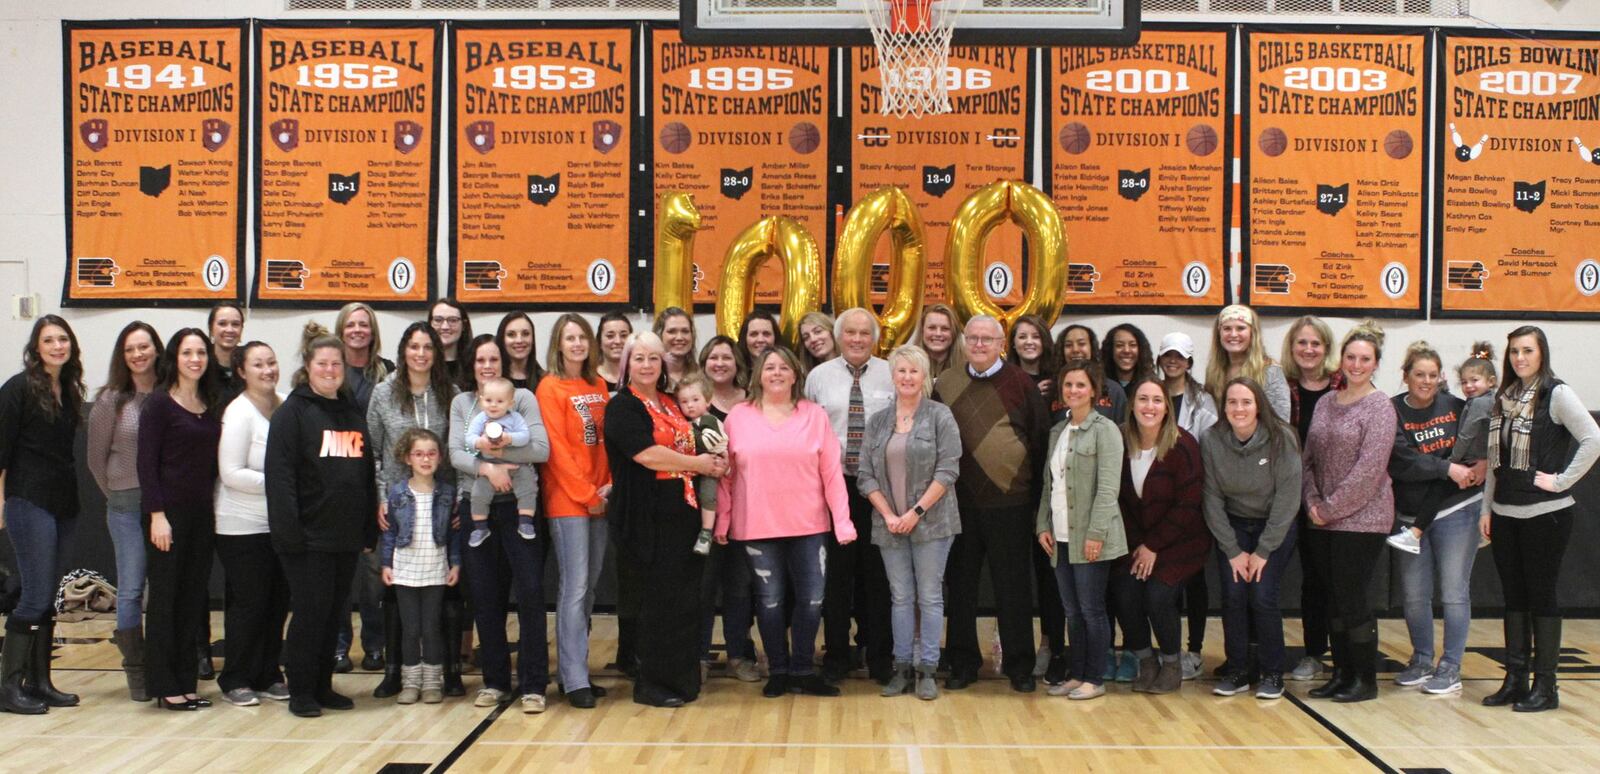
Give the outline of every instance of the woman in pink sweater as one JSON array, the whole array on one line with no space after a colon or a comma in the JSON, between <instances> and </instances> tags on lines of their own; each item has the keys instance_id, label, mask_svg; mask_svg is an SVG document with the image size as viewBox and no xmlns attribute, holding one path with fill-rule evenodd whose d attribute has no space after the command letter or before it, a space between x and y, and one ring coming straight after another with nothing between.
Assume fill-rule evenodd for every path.
<instances>
[{"instance_id":1,"label":"woman in pink sweater","mask_svg":"<svg viewBox=\"0 0 1600 774\"><path fill-rule=\"evenodd\" d=\"M785 347L772 347L757 357L748 401L732 408L725 422L730 467L718 486L716 540L724 544L731 537L743 544L756 580L758 626L769 661L769 678L762 695L776 699L792 690L808 695L833 696L840 692L815 674L813 653L823 600L825 547L831 531L841 545L855 541L842 469L840 446L822 406L802 398L799 360ZM795 607L787 624L784 609L786 588L793 584Z\"/></svg>"},{"instance_id":2,"label":"woman in pink sweater","mask_svg":"<svg viewBox=\"0 0 1600 774\"><path fill-rule=\"evenodd\" d=\"M1393 493L1388 468L1397 422L1392 402L1371 382L1381 356L1383 332L1375 323L1366 322L1351 330L1342 341L1340 364L1344 385L1318 400L1303 454L1304 473L1302 481L1306 511L1311 527L1303 537L1309 565L1319 571L1329 595L1328 622L1334 662L1333 679L1308 693L1312 698L1331 698L1336 702L1356 702L1376 698L1377 628L1369 598L1370 580L1394 520Z\"/></svg>"}]
</instances>

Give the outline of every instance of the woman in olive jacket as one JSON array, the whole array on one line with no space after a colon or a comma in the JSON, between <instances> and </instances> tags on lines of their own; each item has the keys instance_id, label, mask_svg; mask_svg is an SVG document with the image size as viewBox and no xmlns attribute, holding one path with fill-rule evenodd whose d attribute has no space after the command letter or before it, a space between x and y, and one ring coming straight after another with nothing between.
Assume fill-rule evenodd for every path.
<instances>
[{"instance_id":1,"label":"woman in olive jacket","mask_svg":"<svg viewBox=\"0 0 1600 774\"><path fill-rule=\"evenodd\" d=\"M1100 364L1076 359L1063 366L1057 382L1068 415L1051 430L1036 529L1041 546L1051 555L1069 627L1070 657L1068 681L1048 688L1050 695L1065 695L1076 700L1096 698L1104 694L1103 678L1111 637L1105 597L1113 561L1128 553L1118 498L1125 445L1118 426L1093 408L1104 388Z\"/></svg>"}]
</instances>

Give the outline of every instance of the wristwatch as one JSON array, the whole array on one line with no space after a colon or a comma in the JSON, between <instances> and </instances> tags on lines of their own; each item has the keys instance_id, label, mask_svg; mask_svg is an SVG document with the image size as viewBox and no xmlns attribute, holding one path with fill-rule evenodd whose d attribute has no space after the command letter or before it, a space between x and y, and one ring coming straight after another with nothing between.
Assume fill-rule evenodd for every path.
<instances>
[{"instance_id":1,"label":"wristwatch","mask_svg":"<svg viewBox=\"0 0 1600 774\"><path fill-rule=\"evenodd\" d=\"M920 504L913 505L912 511L919 517L925 516L926 510Z\"/></svg>"}]
</instances>

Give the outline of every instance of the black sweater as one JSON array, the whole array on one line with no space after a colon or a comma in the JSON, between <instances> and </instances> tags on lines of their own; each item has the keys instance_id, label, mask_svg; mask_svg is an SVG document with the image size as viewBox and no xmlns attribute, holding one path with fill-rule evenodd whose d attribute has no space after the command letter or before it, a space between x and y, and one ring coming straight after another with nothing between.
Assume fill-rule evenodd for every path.
<instances>
[{"instance_id":1,"label":"black sweater","mask_svg":"<svg viewBox=\"0 0 1600 774\"><path fill-rule=\"evenodd\" d=\"M1480 492L1480 487L1461 489L1449 477L1451 453L1457 443L1459 423L1466 403L1458 397L1441 391L1427 408L1417 409L1408 405L1405 391L1391 398L1397 417L1396 435L1388 467L1393 484L1396 511L1405 522L1451 509Z\"/></svg>"},{"instance_id":2,"label":"black sweater","mask_svg":"<svg viewBox=\"0 0 1600 774\"><path fill-rule=\"evenodd\" d=\"M279 553L322 552L355 552L372 545L376 532L377 495L372 451L364 414L351 398L328 399L317 394L308 385L296 388L271 418L264 467L269 524L274 547Z\"/></svg>"},{"instance_id":3,"label":"black sweater","mask_svg":"<svg viewBox=\"0 0 1600 774\"><path fill-rule=\"evenodd\" d=\"M29 387L26 373L19 373L0 386L0 472L5 472L5 496L21 498L59 518L72 518L78 515L77 481L74 460L74 436L80 420L79 406L60 407L53 419L47 416Z\"/></svg>"}]
</instances>

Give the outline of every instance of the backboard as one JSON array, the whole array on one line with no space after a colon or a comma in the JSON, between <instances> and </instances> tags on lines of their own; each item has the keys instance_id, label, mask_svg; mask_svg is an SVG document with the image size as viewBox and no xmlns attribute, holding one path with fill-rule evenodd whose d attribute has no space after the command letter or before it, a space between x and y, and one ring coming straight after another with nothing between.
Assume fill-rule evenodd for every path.
<instances>
[{"instance_id":1,"label":"backboard","mask_svg":"<svg viewBox=\"0 0 1600 774\"><path fill-rule=\"evenodd\" d=\"M873 45L863 4L885 0L681 0L681 34L686 42L709 45ZM966 0L954 31L955 45L1074 45L1126 46L1137 42L1140 22L1140 0Z\"/></svg>"}]
</instances>

